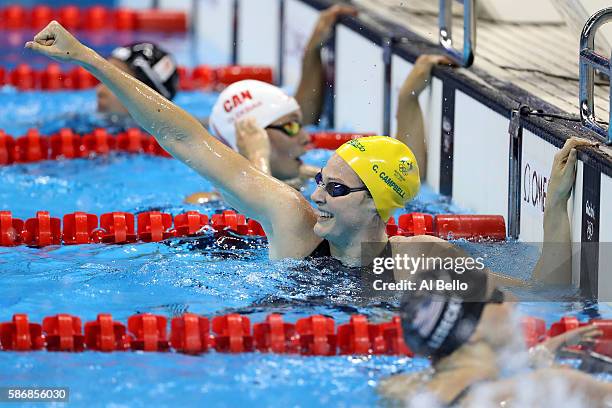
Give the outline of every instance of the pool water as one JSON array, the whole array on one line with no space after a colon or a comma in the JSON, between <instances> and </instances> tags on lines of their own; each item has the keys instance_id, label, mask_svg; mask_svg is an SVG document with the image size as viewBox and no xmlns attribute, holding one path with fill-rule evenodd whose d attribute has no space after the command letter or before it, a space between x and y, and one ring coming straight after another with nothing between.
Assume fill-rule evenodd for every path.
<instances>
[{"instance_id":1,"label":"pool water","mask_svg":"<svg viewBox=\"0 0 612 408\"><path fill-rule=\"evenodd\" d=\"M269 261L266 247L235 251L232 255L221 248L191 249L189 244L175 240L169 243L69 246L38 249L24 247L0 248L0 321L9 321L13 313L27 313L32 321L41 321L44 316L60 313L76 314L86 321L95 319L98 312L112 313L115 319L125 322L132 313L150 312L171 317L188 311L208 316L240 311L256 323L272 312L282 313L287 321L319 313L333 317L339 324L347 321L352 313L363 313L373 321L387 319L394 313L388 304L356 303L352 295L357 277L312 270L304 260ZM384 356L368 357L301 357L254 353L238 355L211 353L196 356L156 353L1 353L0 358L0 386L68 386L72 404L86 406L145 406L196 405L235 406L246 403L267 406L372 406L379 401L374 389L380 379L398 371L418 370L428 366L426 360ZM34 216L37 210L47 210L57 217L79 210L98 214L114 211L138 212L156 208L174 214L194 209L209 214L227 207L217 202L204 207L183 204L184 197L194 192L211 190L212 185L177 160L140 155L114 154L107 157L37 163L0 167L0 208L22 219ZM48 134L75 121L72 115L78 105L81 118L95 113L94 91L50 93L16 93L7 87L0 92L0 127L17 137L34 125ZM491 254L492 269L527 279L539 252L515 241L479 248ZM407 210L437 213L464 211L426 187ZM522 304L527 313L545 318L549 324L565 314L582 314L582 305L573 303L539 304ZM180 93L176 102L201 119L209 114L215 95L197 92ZM307 154L304 161L321 167L332 153L315 149ZM602 315L612 316L608 305L599 305ZM315 184L310 183L303 193L308 196ZM515 259L522 256L522 267ZM468 249L475 246L463 243Z\"/></svg>"}]
</instances>

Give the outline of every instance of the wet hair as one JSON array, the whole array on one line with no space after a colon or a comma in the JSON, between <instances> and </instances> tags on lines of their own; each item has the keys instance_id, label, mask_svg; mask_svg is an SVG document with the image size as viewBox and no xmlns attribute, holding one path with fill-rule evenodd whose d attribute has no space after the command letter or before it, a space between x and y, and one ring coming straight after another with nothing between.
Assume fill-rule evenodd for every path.
<instances>
[{"instance_id":1,"label":"wet hair","mask_svg":"<svg viewBox=\"0 0 612 408\"><path fill-rule=\"evenodd\" d=\"M169 100L173 99L177 91L179 78L176 64L170 54L155 44L147 42L136 43L117 48L112 52L111 57L126 63L136 78L158 92L163 96Z\"/></svg>"}]
</instances>

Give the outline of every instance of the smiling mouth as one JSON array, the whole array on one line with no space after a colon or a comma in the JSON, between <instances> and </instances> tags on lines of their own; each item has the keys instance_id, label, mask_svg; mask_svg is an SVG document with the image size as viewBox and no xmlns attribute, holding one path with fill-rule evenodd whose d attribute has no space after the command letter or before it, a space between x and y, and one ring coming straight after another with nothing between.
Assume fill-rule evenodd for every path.
<instances>
[{"instance_id":1,"label":"smiling mouth","mask_svg":"<svg viewBox=\"0 0 612 408\"><path fill-rule=\"evenodd\" d=\"M324 220L328 220L333 218L333 215L330 213L319 209L318 211L318 215L319 219Z\"/></svg>"}]
</instances>

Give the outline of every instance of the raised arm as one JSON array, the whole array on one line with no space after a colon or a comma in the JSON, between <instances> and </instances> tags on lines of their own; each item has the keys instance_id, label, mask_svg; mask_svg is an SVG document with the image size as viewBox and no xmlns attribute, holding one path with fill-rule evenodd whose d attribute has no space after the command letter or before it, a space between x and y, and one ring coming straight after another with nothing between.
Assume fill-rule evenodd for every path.
<instances>
[{"instance_id":1,"label":"raised arm","mask_svg":"<svg viewBox=\"0 0 612 408\"><path fill-rule=\"evenodd\" d=\"M448 57L440 55L422 55L416 61L412 70L402 85L399 93L397 110L396 114L397 124L396 138L409 146L414 153L419 165L420 175L421 179L426 179L427 159L427 146L423 115L419 101L419 96L430 82L431 71L433 66L439 64L452 64L452 62Z\"/></svg>"},{"instance_id":2,"label":"raised arm","mask_svg":"<svg viewBox=\"0 0 612 408\"><path fill-rule=\"evenodd\" d=\"M544 283L566 285L571 284L572 266L572 248L570 232L570 224L567 209L567 204L576 177L577 147L582 146L592 146L593 142L584 139L570 138L565 143L563 147L555 156L548 185L543 222L544 234L541 254L533 274L533 279Z\"/></svg>"},{"instance_id":3,"label":"raised arm","mask_svg":"<svg viewBox=\"0 0 612 408\"><path fill-rule=\"evenodd\" d=\"M271 255L276 257L299 256L286 242L286 233L293 234L311 229L315 222L313 211L307 201L296 191L258 170L246 159L211 136L198 120L141 82L117 68L91 49L83 45L59 24L53 21L31 41L26 43L26 47L60 61L74 62L84 67L109 88L121 101L138 124L154 136L163 148L212 182L222 192L225 199L234 207L261 222L270 240ZM306 241L314 239L306 235Z\"/></svg>"},{"instance_id":4,"label":"raised arm","mask_svg":"<svg viewBox=\"0 0 612 408\"><path fill-rule=\"evenodd\" d=\"M304 51L302 66L301 78L296 92L295 97L302 110L305 124L317 124L319 120L322 110L325 84L324 72L321 59L321 49L325 40L329 37L332 27L340 16L345 15L357 15L356 9L352 7L343 5L334 5L320 13L319 19Z\"/></svg>"}]
</instances>

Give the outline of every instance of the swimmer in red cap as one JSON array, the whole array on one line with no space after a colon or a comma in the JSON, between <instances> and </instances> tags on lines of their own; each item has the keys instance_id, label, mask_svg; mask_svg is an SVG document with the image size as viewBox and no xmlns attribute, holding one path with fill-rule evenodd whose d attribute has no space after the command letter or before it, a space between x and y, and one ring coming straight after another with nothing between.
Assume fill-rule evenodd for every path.
<instances>
[{"instance_id":1,"label":"swimmer in red cap","mask_svg":"<svg viewBox=\"0 0 612 408\"><path fill-rule=\"evenodd\" d=\"M418 164L409 148L398 140L381 136L356 139L341 146L316 176L318 187L312 195L317 210L299 192L260 170L241 155L211 135L198 120L145 84L121 70L81 43L54 20L29 42L26 47L60 61L74 62L85 68L103 83L118 97L134 119L159 142L164 149L206 178L223 193L224 198L232 207L261 223L268 237L270 258L306 258L310 256L330 257L348 266L368 265L371 259L362 259L362 243L372 243L372 253L386 253L417 258L431 251L433 243L445 248L453 245L436 237L424 236L390 238L385 234L387 218L413 198L420 185ZM594 145L590 141L570 138L555 157L548 188L544 221L544 241L557 244L545 246L533 278L541 281L571 284L571 251L567 205L574 182L578 147ZM494 283L503 285L520 282L499 276ZM401 271L396 270L396 278L401 278Z\"/></svg>"}]
</instances>

